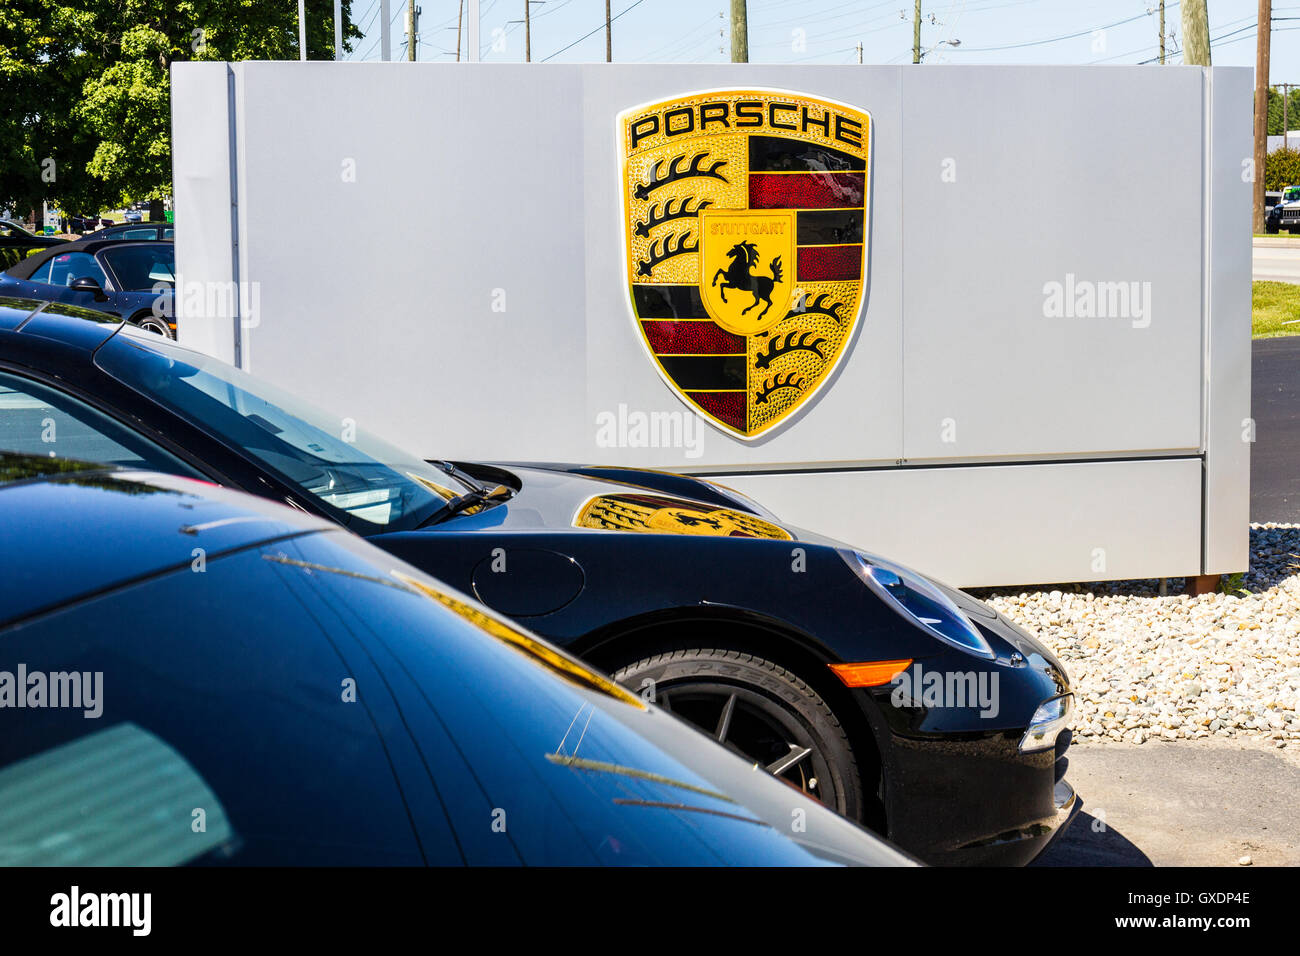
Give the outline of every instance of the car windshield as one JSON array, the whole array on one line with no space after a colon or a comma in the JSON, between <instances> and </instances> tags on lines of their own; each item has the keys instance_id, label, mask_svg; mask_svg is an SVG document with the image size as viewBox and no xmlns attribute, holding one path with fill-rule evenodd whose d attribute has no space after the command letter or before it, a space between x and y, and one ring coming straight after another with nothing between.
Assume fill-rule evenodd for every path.
<instances>
[{"instance_id":1,"label":"car windshield","mask_svg":"<svg viewBox=\"0 0 1300 956\"><path fill-rule=\"evenodd\" d=\"M447 472L366 432L348 417L329 414L226 363L150 336L117 334L96 352L95 364L119 381L249 456L285 482L319 501L341 523L362 534L412 529L443 508L447 501L469 490L469 485L456 479Z\"/></svg>"}]
</instances>

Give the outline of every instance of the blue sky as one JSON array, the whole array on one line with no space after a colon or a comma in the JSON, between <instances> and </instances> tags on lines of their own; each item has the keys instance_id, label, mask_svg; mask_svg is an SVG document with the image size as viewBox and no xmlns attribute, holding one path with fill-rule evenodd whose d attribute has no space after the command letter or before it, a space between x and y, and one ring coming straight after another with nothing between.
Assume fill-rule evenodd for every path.
<instances>
[{"instance_id":1,"label":"blue sky","mask_svg":"<svg viewBox=\"0 0 1300 956\"><path fill-rule=\"evenodd\" d=\"M1156 58L1159 32L1156 0L923 0L922 46L928 63L1138 63ZM749 0L751 62L855 63L860 42L866 63L910 63L913 0ZM616 62L722 62L729 59L727 0L612 0L614 57ZM604 60L604 0L551 0L533 5L532 48L534 61L587 62ZM1209 0L1213 63L1254 67L1257 0ZM486 61L516 62L524 60L523 23L524 0L480 0L482 57ZM1272 82L1300 82L1300 3L1275 3L1270 72ZM459 0L421 0L419 60L453 61ZM379 60L379 0L353 0L354 13L368 34L349 59ZM1181 22L1178 3L1169 0L1166 15L1170 62L1181 62ZM402 51L406 0L390 0L394 57ZM940 41L959 41L957 48Z\"/></svg>"}]
</instances>

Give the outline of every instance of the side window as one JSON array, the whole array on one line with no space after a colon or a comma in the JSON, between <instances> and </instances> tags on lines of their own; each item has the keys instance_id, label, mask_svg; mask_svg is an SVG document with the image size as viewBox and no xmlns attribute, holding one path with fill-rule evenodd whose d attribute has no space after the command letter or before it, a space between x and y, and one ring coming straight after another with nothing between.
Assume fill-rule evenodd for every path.
<instances>
[{"instance_id":1,"label":"side window","mask_svg":"<svg viewBox=\"0 0 1300 956\"><path fill-rule=\"evenodd\" d=\"M50 387L4 372L0 372L0 450L46 457L56 457L139 468L192 477L205 477L166 451L82 402Z\"/></svg>"},{"instance_id":2,"label":"side window","mask_svg":"<svg viewBox=\"0 0 1300 956\"><path fill-rule=\"evenodd\" d=\"M48 259L44 264L37 269L29 278L31 282L48 284L50 281L52 262Z\"/></svg>"},{"instance_id":3,"label":"side window","mask_svg":"<svg viewBox=\"0 0 1300 956\"><path fill-rule=\"evenodd\" d=\"M164 229L162 237L164 239L170 240L174 239L174 227L169 227Z\"/></svg>"},{"instance_id":4,"label":"side window","mask_svg":"<svg viewBox=\"0 0 1300 956\"><path fill-rule=\"evenodd\" d=\"M174 254L172 245L160 243L127 245L107 250L103 254L104 260L113 273L119 289L133 291L145 291L153 289L156 284L174 282Z\"/></svg>"},{"instance_id":5,"label":"side window","mask_svg":"<svg viewBox=\"0 0 1300 956\"><path fill-rule=\"evenodd\" d=\"M125 240L152 240L156 238L156 231L152 228L141 228L123 231L117 238Z\"/></svg>"},{"instance_id":6,"label":"side window","mask_svg":"<svg viewBox=\"0 0 1300 956\"><path fill-rule=\"evenodd\" d=\"M50 260L51 270L49 277L46 281L55 286L70 286L75 279L87 277L96 279L102 287L107 285L107 280L104 272L94 256L87 253L65 253L54 257Z\"/></svg>"}]
</instances>

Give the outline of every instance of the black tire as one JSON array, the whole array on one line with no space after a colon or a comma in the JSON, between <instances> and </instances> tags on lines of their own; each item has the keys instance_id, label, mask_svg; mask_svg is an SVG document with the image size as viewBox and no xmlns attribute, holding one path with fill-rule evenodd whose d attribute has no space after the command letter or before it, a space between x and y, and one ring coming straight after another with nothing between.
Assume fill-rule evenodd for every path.
<instances>
[{"instance_id":1,"label":"black tire","mask_svg":"<svg viewBox=\"0 0 1300 956\"><path fill-rule=\"evenodd\" d=\"M1272 235L1279 233L1279 227L1271 224L1266 224L1266 234Z\"/></svg>"},{"instance_id":2,"label":"black tire","mask_svg":"<svg viewBox=\"0 0 1300 956\"><path fill-rule=\"evenodd\" d=\"M174 338L167 321L150 313L143 313L131 318L132 323L146 330L159 334L168 339Z\"/></svg>"},{"instance_id":3,"label":"black tire","mask_svg":"<svg viewBox=\"0 0 1300 956\"><path fill-rule=\"evenodd\" d=\"M770 661L743 652L717 648L689 648L659 654L614 668L614 678L635 693L653 692L652 701L702 730L745 758L776 772L777 776L848 818L861 821L865 805L857 760L839 719L818 693L798 675Z\"/></svg>"}]
</instances>

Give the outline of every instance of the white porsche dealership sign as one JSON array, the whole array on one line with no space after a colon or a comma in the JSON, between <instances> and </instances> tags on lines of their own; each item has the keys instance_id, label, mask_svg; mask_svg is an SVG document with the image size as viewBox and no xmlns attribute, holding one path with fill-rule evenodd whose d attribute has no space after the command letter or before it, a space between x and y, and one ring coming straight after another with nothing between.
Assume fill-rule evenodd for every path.
<instances>
[{"instance_id":1,"label":"white porsche dealership sign","mask_svg":"<svg viewBox=\"0 0 1300 956\"><path fill-rule=\"evenodd\" d=\"M178 279L185 289L235 289L213 310L203 295L178 296L180 340L225 358L430 457L611 463L705 473L760 500L784 520L892 556L961 586L1223 573L1246 567L1249 483L1250 237L1250 71L1237 68L443 64L175 63L172 92Z\"/></svg>"}]
</instances>

